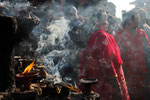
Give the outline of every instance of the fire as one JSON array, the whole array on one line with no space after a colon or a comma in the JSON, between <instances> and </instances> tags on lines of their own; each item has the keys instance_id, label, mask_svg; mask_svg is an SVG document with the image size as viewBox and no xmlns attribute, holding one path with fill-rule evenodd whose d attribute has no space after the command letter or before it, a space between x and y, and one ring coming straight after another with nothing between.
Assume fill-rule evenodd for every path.
<instances>
[{"instance_id":1,"label":"fire","mask_svg":"<svg viewBox=\"0 0 150 100\"><path fill-rule=\"evenodd\" d=\"M76 92L80 92L80 89L76 88L72 86L64 86L67 88L71 90Z\"/></svg>"},{"instance_id":2,"label":"fire","mask_svg":"<svg viewBox=\"0 0 150 100\"><path fill-rule=\"evenodd\" d=\"M30 65L29 65L25 68L24 72L21 73L24 74L29 73L31 69L32 69L34 65L35 59L34 60Z\"/></svg>"}]
</instances>

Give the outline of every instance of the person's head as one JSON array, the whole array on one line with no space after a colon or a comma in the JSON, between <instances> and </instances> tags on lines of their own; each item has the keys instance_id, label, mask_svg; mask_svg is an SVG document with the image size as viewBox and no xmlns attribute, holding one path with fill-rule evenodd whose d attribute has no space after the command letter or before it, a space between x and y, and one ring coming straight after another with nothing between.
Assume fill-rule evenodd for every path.
<instances>
[{"instance_id":1,"label":"person's head","mask_svg":"<svg viewBox=\"0 0 150 100\"><path fill-rule=\"evenodd\" d=\"M105 11L101 11L97 13L96 16L96 21L95 19L96 24L99 29L103 29L107 30L108 26L108 24L107 17L108 17Z\"/></svg>"},{"instance_id":2,"label":"person's head","mask_svg":"<svg viewBox=\"0 0 150 100\"><path fill-rule=\"evenodd\" d=\"M108 24L109 22L108 29L108 33L110 33L111 34L114 30L114 32L118 31L121 27L118 19L117 18L117 17L110 15L108 15Z\"/></svg>"},{"instance_id":3,"label":"person's head","mask_svg":"<svg viewBox=\"0 0 150 100\"><path fill-rule=\"evenodd\" d=\"M124 20L124 21L122 25L123 29L124 28L136 29L138 26L140 22L140 17L138 12L134 10L129 12L128 12L126 16L128 17Z\"/></svg>"},{"instance_id":4,"label":"person's head","mask_svg":"<svg viewBox=\"0 0 150 100\"><path fill-rule=\"evenodd\" d=\"M73 19L78 18L76 19L80 18L78 16L78 12L75 6L71 6L67 8L65 12L66 14L67 19Z\"/></svg>"},{"instance_id":5,"label":"person's head","mask_svg":"<svg viewBox=\"0 0 150 100\"><path fill-rule=\"evenodd\" d=\"M140 17L140 22L139 23L141 24L145 22L146 22L146 13L145 9L141 8L136 8L136 10L138 13Z\"/></svg>"}]
</instances>

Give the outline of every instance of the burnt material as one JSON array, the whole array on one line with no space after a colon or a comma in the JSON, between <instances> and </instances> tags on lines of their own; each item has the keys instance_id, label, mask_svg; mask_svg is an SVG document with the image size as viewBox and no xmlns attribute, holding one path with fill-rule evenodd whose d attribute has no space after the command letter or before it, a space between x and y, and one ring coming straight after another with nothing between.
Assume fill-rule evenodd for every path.
<instances>
[{"instance_id":1,"label":"burnt material","mask_svg":"<svg viewBox=\"0 0 150 100\"><path fill-rule=\"evenodd\" d=\"M43 96L48 98L46 99L49 100L70 100L69 95L70 90L69 89L65 87L60 84L53 85L55 84L51 83L48 83L46 88L44 88L42 92L43 92ZM60 89L59 93L58 90L58 89Z\"/></svg>"},{"instance_id":2,"label":"burnt material","mask_svg":"<svg viewBox=\"0 0 150 100\"><path fill-rule=\"evenodd\" d=\"M17 32L15 33L17 33L16 37L18 37L14 40L17 42L20 42L29 38L29 36L31 33L31 32L36 25L39 24L40 21L39 20L36 16L32 16L31 18L22 16L18 18L17 19L18 25Z\"/></svg>"},{"instance_id":3,"label":"burnt material","mask_svg":"<svg viewBox=\"0 0 150 100\"><path fill-rule=\"evenodd\" d=\"M25 92L12 93L12 96L13 100L37 100L37 93L34 91L23 91Z\"/></svg>"},{"instance_id":4,"label":"burnt material","mask_svg":"<svg viewBox=\"0 0 150 100\"><path fill-rule=\"evenodd\" d=\"M0 92L0 100L12 100L12 98L10 94L6 92L2 92L4 93Z\"/></svg>"},{"instance_id":5,"label":"burnt material","mask_svg":"<svg viewBox=\"0 0 150 100\"><path fill-rule=\"evenodd\" d=\"M87 95L80 93L72 92L70 93L71 99L72 100L100 100L100 98L99 94L94 92L89 95Z\"/></svg>"},{"instance_id":6,"label":"burnt material","mask_svg":"<svg viewBox=\"0 0 150 100\"><path fill-rule=\"evenodd\" d=\"M17 79L23 82L24 86L24 90L30 90L31 81L35 78L37 77L38 73L34 72L30 72L26 74L18 74L16 75Z\"/></svg>"},{"instance_id":7,"label":"burnt material","mask_svg":"<svg viewBox=\"0 0 150 100\"><path fill-rule=\"evenodd\" d=\"M17 43L14 48L15 54L15 55L19 55L24 56L25 52L27 57L28 53L30 56L33 56L34 53L30 51L30 52L28 51L29 47L28 46L32 44L34 49L38 46L36 44L36 40L35 38L31 33L34 27L39 24L40 21L39 20L36 16L28 17L23 16L18 18L17 17L18 24L17 33L16 31L17 35L16 34L15 38L16 36L15 41ZM27 41L29 42L24 42Z\"/></svg>"}]
</instances>

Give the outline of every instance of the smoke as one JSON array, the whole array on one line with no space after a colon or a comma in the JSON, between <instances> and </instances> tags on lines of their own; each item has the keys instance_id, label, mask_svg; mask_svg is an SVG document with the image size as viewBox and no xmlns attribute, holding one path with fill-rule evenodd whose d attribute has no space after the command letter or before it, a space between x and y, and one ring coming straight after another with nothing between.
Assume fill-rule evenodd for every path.
<instances>
[{"instance_id":1,"label":"smoke","mask_svg":"<svg viewBox=\"0 0 150 100\"><path fill-rule=\"evenodd\" d=\"M47 29L50 30L51 33L49 37L49 41L50 41L52 45L55 45L55 42L57 38L60 43L61 41L60 45L61 43L64 44L63 42L66 41L64 39L66 38L64 37L69 38L68 33L70 29L68 23L69 25L69 21L67 20L63 17L61 17L60 20L57 20L53 22L49 25L48 25Z\"/></svg>"},{"instance_id":2,"label":"smoke","mask_svg":"<svg viewBox=\"0 0 150 100\"><path fill-rule=\"evenodd\" d=\"M104 10L109 14L115 15L115 6L111 3L106 2L108 1L104 1L98 2L93 5L92 4L84 8L81 7L79 11L78 10L78 15L79 19L75 21L75 16L73 15L68 15L66 14L70 14L71 8L74 5L65 4L65 12L63 13L61 9L62 7L56 2L51 2L45 1L45 3L37 5L36 7L33 7L31 3L23 0L24 1L12 1L8 2L4 1L5 2L0 2L0 10L3 15L19 17L19 18L24 17L35 17L39 19L40 23L34 28L30 34L30 39L34 41L34 43L26 41L25 41L20 44L21 48L26 48L23 50L30 52L34 52L33 54L37 57L37 61L40 62L45 65L45 68L48 73L53 75L51 76L55 77L55 79L60 81L62 77L65 76L69 79L76 80L79 68L79 54L81 49L85 47L88 39L90 35L91 34L96 30L95 17L92 15L99 13L100 10ZM73 71L66 74L64 69L73 69ZM33 49L32 45L38 45L36 46L38 47ZM65 72L61 72L62 68Z\"/></svg>"},{"instance_id":3,"label":"smoke","mask_svg":"<svg viewBox=\"0 0 150 100\"><path fill-rule=\"evenodd\" d=\"M42 51L46 52L46 49L52 50L55 46L60 46L60 48L65 48L65 43L67 42L67 38L69 40L68 32L70 29L68 23L70 22L67 20L63 18L65 17L61 17L59 20L55 20L51 22L51 23L46 26L46 28L49 32L48 34L46 33L42 33L39 37L37 52L44 52ZM52 49L49 48L51 47Z\"/></svg>"},{"instance_id":4,"label":"smoke","mask_svg":"<svg viewBox=\"0 0 150 100\"><path fill-rule=\"evenodd\" d=\"M3 15L9 16L13 16L17 17L22 15L20 14L22 14L25 13L23 14L28 13L29 15L30 10L33 8L30 4L29 2L24 2L26 1L22 2L14 2L2 1L4 2L0 2L0 8L3 8L3 10L1 10Z\"/></svg>"},{"instance_id":5,"label":"smoke","mask_svg":"<svg viewBox=\"0 0 150 100\"><path fill-rule=\"evenodd\" d=\"M113 30L117 27L116 23L117 17L114 21L113 19L114 17L116 12L115 5L110 2L107 2L107 0L103 0L98 2L93 5L92 4L85 7L79 7L78 16L79 19L77 20L74 15L70 12L72 5L66 4L65 5L65 11L63 14L60 4L59 4L55 2L49 3L48 1L43 4L40 4L35 7L34 7L28 2L23 1L17 2L16 1L12 2L0 2L1 10L2 14L10 16L23 17L30 17L28 18L35 16L39 18L40 22L32 31L29 38L37 42L36 43L25 41L20 44L21 45L25 48L24 50L29 52L33 51L35 56L37 57L37 61L43 64L48 74L46 79L53 79L54 82L57 83L61 82L62 80L75 81L76 83L78 77L79 69L80 50L85 47L88 39L91 34L96 30L97 30L96 23L97 23L95 15L96 15L102 11L105 10L110 19L107 21L111 22L111 23ZM37 45L37 49L32 47L34 43ZM127 16L123 16L125 17L129 17L130 16L126 13ZM110 67L109 63L106 67ZM149 52L149 50L146 51Z\"/></svg>"},{"instance_id":6,"label":"smoke","mask_svg":"<svg viewBox=\"0 0 150 100\"><path fill-rule=\"evenodd\" d=\"M45 68L47 72L53 76L55 82L60 82L62 79L59 70L64 67L64 66L67 62L66 59L68 55L69 57L70 50L69 52L67 45L68 47L69 42L71 42L68 32L70 31L70 25L69 27L70 20L65 19L64 15L63 14L59 8L60 8L60 6L56 4L56 7L52 8L48 7L51 5L44 3L46 4L42 5L36 9L37 10L32 12L40 18L40 24L33 29L32 34L38 38L37 45L38 43L38 47L35 52L36 52L37 58L41 63L45 65ZM42 17L40 13L44 14L42 15ZM48 76L47 78L49 78Z\"/></svg>"}]
</instances>

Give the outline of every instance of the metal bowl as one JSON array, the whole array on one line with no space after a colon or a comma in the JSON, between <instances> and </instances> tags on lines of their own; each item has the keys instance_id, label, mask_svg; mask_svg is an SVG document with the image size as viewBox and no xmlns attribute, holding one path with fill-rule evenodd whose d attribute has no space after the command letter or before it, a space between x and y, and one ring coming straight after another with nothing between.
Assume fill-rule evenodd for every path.
<instances>
[{"instance_id":1,"label":"metal bowl","mask_svg":"<svg viewBox=\"0 0 150 100\"><path fill-rule=\"evenodd\" d=\"M83 78L82 80L81 78L79 82L82 84L84 84L87 85L85 84L89 85L87 84L91 85L97 83L98 80L95 78Z\"/></svg>"}]
</instances>

